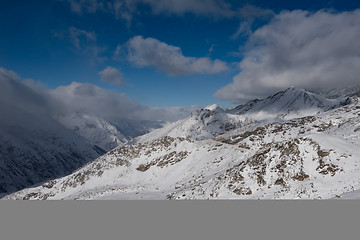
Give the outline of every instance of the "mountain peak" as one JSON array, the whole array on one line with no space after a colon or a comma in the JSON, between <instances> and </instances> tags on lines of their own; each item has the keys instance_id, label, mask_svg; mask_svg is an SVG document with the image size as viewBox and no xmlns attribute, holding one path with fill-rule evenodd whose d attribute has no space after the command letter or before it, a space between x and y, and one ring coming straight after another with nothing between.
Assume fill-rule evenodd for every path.
<instances>
[{"instance_id":1,"label":"mountain peak","mask_svg":"<svg viewBox=\"0 0 360 240\"><path fill-rule=\"evenodd\" d=\"M220 107L219 106L218 104L211 104L213 105L208 105L208 106L204 108L204 110L217 111L222 111L224 110Z\"/></svg>"}]
</instances>

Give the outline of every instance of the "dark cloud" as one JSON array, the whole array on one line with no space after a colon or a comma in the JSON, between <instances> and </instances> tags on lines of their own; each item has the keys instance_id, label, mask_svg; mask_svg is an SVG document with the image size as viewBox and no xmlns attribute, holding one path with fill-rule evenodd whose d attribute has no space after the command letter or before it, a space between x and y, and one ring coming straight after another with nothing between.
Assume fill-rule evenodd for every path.
<instances>
[{"instance_id":1,"label":"dark cloud","mask_svg":"<svg viewBox=\"0 0 360 240\"><path fill-rule=\"evenodd\" d=\"M66 128L53 118L53 114L58 113L61 109L61 104L50 97L40 89L35 90L32 88L23 84L22 80L13 72L0 67L0 182L0 194L17 190L41 182L54 178L60 177L70 173L81 166L99 156L103 152L78 135L73 131ZM37 85L31 85L33 88Z\"/></svg>"},{"instance_id":2,"label":"dark cloud","mask_svg":"<svg viewBox=\"0 0 360 240\"><path fill-rule=\"evenodd\" d=\"M137 66L142 67L153 67L169 75L173 75L202 74L216 74L227 70L228 68L225 62L217 59L213 60L207 57L198 58L194 57L187 57L183 55L181 49L178 47L170 45L153 38L144 38L141 36L136 36L128 41L128 60Z\"/></svg>"},{"instance_id":3,"label":"dark cloud","mask_svg":"<svg viewBox=\"0 0 360 240\"><path fill-rule=\"evenodd\" d=\"M132 123L132 127L136 129L138 123L141 130L143 121L175 121L186 117L194 110L201 107L183 107L151 108L128 98L125 94L115 92L110 90L106 90L92 84L74 82L67 86L61 86L55 89L47 89L39 88L39 86L43 87L43 85L33 84L33 81L27 81L25 85L23 80L12 71L0 67L0 127L5 127L11 125L20 125L32 129L45 128L46 125L50 129L54 121L53 117L74 113L90 113L102 118L109 122L119 124L123 121Z\"/></svg>"},{"instance_id":4,"label":"dark cloud","mask_svg":"<svg viewBox=\"0 0 360 240\"><path fill-rule=\"evenodd\" d=\"M20 77L15 74L14 72L0 67L0 116L1 114L0 123L0 127L3 127L11 125L27 125L31 128L38 123L35 121L31 121L27 116L35 115L42 116L47 112L48 106L46 97L36 93L26 86L20 82Z\"/></svg>"},{"instance_id":5,"label":"dark cloud","mask_svg":"<svg viewBox=\"0 0 360 240\"><path fill-rule=\"evenodd\" d=\"M292 86L304 88L340 87L359 84L360 67L360 10L339 13L329 12L324 10L313 13L306 11L299 10L295 11L284 11L274 17L269 23L250 34L243 59L240 64L241 72L233 78L233 82L219 90L214 95L220 99L238 103L251 99L264 97L279 90Z\"/></svg>"}]
</instances>

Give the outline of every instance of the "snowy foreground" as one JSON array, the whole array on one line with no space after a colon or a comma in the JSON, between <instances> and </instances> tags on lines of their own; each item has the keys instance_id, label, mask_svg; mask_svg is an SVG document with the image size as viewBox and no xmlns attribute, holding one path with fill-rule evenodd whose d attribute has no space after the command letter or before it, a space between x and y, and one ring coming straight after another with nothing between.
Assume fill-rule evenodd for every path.
<instances>
[{"instance_id":1,"label":"snowy foreground","mask_svg":"<svg viewBox=\"0 0 360 240\"><path fill-rule=\"evenodd\" d=\"M125 145L118 147L65 177L47 182L40 186L26 189L4 197L4 199L179 199L321 199L342 198L349 199L360 198L360 103L357 97L335 100L330 100L299 89L291 88L263 100L256 100L235 108L224 110L215 105L196 112L187 118L144 135Z\"/></svg>"}]
</instances>

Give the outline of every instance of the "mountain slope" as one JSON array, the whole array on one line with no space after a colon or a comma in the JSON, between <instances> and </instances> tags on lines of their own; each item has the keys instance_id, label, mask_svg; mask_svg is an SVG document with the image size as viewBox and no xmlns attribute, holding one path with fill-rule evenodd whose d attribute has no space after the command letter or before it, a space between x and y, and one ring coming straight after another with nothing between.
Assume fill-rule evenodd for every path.
<instances>
[{"instance_id":1,"label":"mountain slope","mask_svg":"<svg viewBox=\"0 0 360 240\"><path fill-rule=\"evenodd\" d=\"M329 99L302 89L291 87L283 91L277 93L265 99L259 100L257 99L249 102L243 105L238 106L233 109L229 110L229 113L244 115L243 114L251 115L255 118L262 119L262 116L269 117L269 116L278 117L289 119L302 116L312 115L348 104L349 104L349 99L345 98L341 99Z\"/></svg>"},{"instance_id":2,"label":"mountain slope","mask_svg":"<svg viewBox=\"0 0 360 240\"><path fill-rule=\"evenodd\" d=\"M75 113L69 113L65 115L59 115L55 117L62 125L88 140L91 143L100 147L106 151L109 151L118 146L121 145L130 138L123 135L117 128L108 122L101 118L93 114L79 113L73 112Z\"/></svg>"},{"instance_id":3,"label":"mountain slope","mask_svg":"<svg viewBox=\"0 0 360 240\"><path fill-rule=\"evenodd\" d=\"M320 95L327 98L334 99L349 97L351 97L355 96L360 97L360 85L356 85L358 86L349 86L341 88L317 89L310 90L310 91Z\"/></svg>"},{"instance_id":4,"label":"mountain slope","mask_svg":"<svg viewBox=\"0 0 360 240\"><path fill-rule=\"evenodd\" d=\"M15 191L33 184L69 174L74 170L104 153L104 150L97 146L91 144L86 140L63 126L51 117L48 109L52 107L47 98L13 79L10 72L0 71L0 86L1 90L0 101L0 194Z\"/></svg>"},{"instance_id":5,"label":"mountain slope","mask_svg":"<svg viewBox=\"0 0 360 240\"><path fill-rule=\"evenodd\" d=\"M193 116L184 121L166 127L156 134L150 133L131 144L119 147L111 151L68 176L48 182L39 187L23 190L5 197L5 199L135 199L139 198L158 199L181 199L236 198L265 199L302 198L319 199L339 197L348 192L360 189L360 108L359 99L353 97L350 104L310 116L302 116L291 119L273 119L269 121L252 121L224 132L205 135L202 141L191 135L190 137L168 136L180 132L179 123L189 134L196 117L202 122L201 118ZM223 118L243 115L229 114L216 107L210 107L199 112L200 115L204 114L215 117L211 120L229 120ZM205 120L203 127L216 126L217 122L207 125Z\"/></svg>"},{"instance_id":6,"label":"mountain slope","mask_svg":"<svg viewBox=\"0 0 360 240\"><path fill-rule=\"evenodd\" d=\"M212 105L200 110L193 112L188 118L169 124L163 128L153 131L149 134L139 137L135 142L142 142L152 140L166 136L188 138L192 140L201 140L210 139L216 136L246 125L256 122L262 122L281 121L289 119L313 115L349 104L351 102L350 98L336 99L328 99L301 89L291 87L265 99L249 101L248 103L230 109L224 110L216 105Z\"/></svg>"}]
</instances>

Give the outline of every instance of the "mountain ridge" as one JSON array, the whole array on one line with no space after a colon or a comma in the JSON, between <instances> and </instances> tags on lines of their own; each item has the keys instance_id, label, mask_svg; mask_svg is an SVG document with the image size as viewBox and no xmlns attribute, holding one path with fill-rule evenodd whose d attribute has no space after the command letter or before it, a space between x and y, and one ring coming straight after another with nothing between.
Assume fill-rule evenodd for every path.
<instances>
[{"instance_id":1,"label":"mountain ridge","mask_svg":"<svg viewBox=\"0 0 360 240\"><path fill-rule=\"evenodd\" d=\"M360 146L358 141L360 137L360 111L359 98L355 97L336 101L330 101L331 105L323 104L323 110L316 104L314 115L307 115L308 111L298 112L294 115L282 114L271 115L270 119L256 118L242 113L236 114L225 111L214 111L217 107L197 111L187 118L153 131L107 153L68 176L48 182L39 187L28 189L7 196L3 199L240 199L297 199L302 198L311 199L338 198L349 192L360 189ZM244 124L235 125L239 119L249 121ZM225 125L230 122L231 127L225 130ZM204 133L198 138L196 130Z\"/></svg>"}]
</instances>

